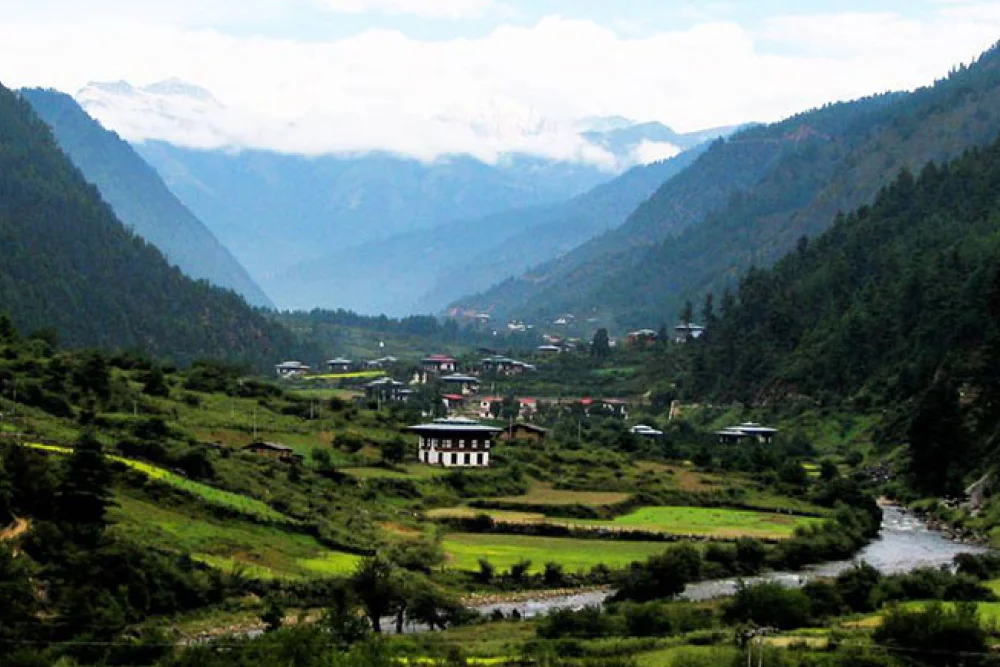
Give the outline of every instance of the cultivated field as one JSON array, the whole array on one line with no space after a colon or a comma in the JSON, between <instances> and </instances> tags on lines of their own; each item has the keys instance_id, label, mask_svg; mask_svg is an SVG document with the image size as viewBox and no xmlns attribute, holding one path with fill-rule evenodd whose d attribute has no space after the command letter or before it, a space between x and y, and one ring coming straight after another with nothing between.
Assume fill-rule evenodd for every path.
<instances>
[{"instance_id":1,"label":"cultivated field","mask_svg":"<svg viewBox=\"0 0 1000 667\"><path fill-rule=\"evenodd\" d=\"M644 507L610 521L599 521L560 519L554 521L598 527L629 529L685 535L694 535L723 538L747 537L770 538L787 538L792 536L795 528L820 522L820 519L782 514L720 508L667 506L663 507Z\"/></svg>"},{"instance_id":2,"label":"cultivated field","mask_svg":"<svg viewBox=\"0 0 1000 667\"><path fill-rule=\"evenodd\" d=\"M644 560L651 555L664 551L669 545L659 542L614 541L493 534L465 533L450 533L443 539L443 547L448 557L448 566L456 569L467 570L478 570L478 559L485 558L499 570L504 570L523 559L531 560L530 572L541 572L547 562L558 562L569 572L587 570L600 563L612 568L622 568L634 561Z\"/></svg>"},{"instance_id":3,"label":"cultivated field","mask_svg":"<svg viewBox=\"0 0 1000 667\"><path fill-rule=\"evenodd\" d=\"M480 514L487 514L496 521L502 523L536 524L541 523L577 527L584 529L633 530L668 534L713 537L728 539L739 537L753 537L767 539L779 539L791 537L796 527L818 523L821 519L783 514L719 508L666 506L662 507L644 507L611 520L576 519L548 517L541 513L498 510L483 510L463 506L430 510L426 514L429 519L470 518Z\"/></svg>"},{"instance_id":4,"label":"cultivated field","mask_svg":"<svg viewBox=\"0 0 1000 667\"><path fill-rule=\"evenodd\" d=\"M601 506L612 505L624 502L630 499L630 494L618 492L592 491L578 491L554 489L551 484L540 482L532 482L527 494L490 499L495 501L531 505L578 505Z\"/></svg>"}]
</instances>

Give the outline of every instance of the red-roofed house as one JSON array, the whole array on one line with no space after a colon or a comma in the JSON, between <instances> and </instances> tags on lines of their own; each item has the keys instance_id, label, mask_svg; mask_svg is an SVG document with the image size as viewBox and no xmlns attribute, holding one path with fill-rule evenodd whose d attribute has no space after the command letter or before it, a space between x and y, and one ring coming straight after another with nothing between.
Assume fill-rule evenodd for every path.
<instances>
[{"instance_id":1,"label":"red-roofed house","mask_svg":"<svg viewBox=\"0 0 1000 667\"><path fill-rule=\"evenodd\" d=\"M479 416L482 419L494 418L494 409L499 411L499 407L492 407L501 405L504 401L503 397L495 396L487 396L480 400ZM517 419L529 419L535 416L538 411L538 400L534 398L516 398L519 407Z\"/></svg>"}]
</instances>

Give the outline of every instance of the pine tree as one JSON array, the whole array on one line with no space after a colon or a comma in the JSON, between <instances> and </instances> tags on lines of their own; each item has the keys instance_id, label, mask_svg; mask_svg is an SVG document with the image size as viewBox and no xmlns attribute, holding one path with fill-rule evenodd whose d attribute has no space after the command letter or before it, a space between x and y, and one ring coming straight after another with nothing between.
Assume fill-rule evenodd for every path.
<instances>
[{"instance_id":1,"label":"pine tree","mask_svg":"<svg viewBox=\"0 0 1000 667\"><path fill-rule=\"evenodd\" d=\"M101 445L92 434L84 432L67 462L58 494L58 519L64 524L66 532L83 544L96 544L107 525L106 511L112 505L111 490L113 472L102 451Z\"/></svg>"}]
</instances>

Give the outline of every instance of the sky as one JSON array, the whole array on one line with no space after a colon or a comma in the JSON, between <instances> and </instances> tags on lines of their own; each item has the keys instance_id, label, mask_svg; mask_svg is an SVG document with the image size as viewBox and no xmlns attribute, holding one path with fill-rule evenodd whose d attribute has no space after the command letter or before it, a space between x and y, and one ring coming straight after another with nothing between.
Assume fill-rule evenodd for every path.
<instances>
[{"instance_id":1,"label":"sky","mask_svg":"<svg viewBox=\"0 0 1000 667\"><path fill-rule=\"evenodd\" d=\"M9 87L42 86L75 93L91 82L127 81L138 87L173 77L209 90L214 98L198 101L141 93L129 101L107 99L91 113L130 140L163 139L200 148L253 147L303 153L383 149L427 159L447 153L466 152L490 161L510 152L528 152L561 159L601 162L609 159L577 134L585 118L614 115L666 124L679 131L774 120L829 102L926 85L1000 40L1000 0L812 0L694 1L680 0L104 0L0 0L0 82Z\"/></svg>"}]
</instances>

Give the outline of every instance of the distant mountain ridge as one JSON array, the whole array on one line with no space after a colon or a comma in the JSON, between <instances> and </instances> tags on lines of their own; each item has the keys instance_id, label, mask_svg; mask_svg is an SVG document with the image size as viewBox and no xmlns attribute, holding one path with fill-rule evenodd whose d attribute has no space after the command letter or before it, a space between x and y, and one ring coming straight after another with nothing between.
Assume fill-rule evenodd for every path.
<instances>
[{"instance_id":1,"label":"distant mountain ridge","mask_svg":"<svg viewBox=\"0 0 1000 667\"><path fill-rule=\"evenodd\" d=\"M567 252L592 236L621 223L629 212L663 183L691 164L702 149L696 148L669 160L635 168L564 203L511 210L421 231L404 234L331 253L323 259L301 263L266 283L278 301L291 308L342 307L361 312L374 312L400 315L418 312L435 313L469 289L486 288L500 278L515 275L535 263ZM342 289L330 294L317 294L312 285L337 285Z\"/></svg>"},{"instance_id":2,"label":"distant mountain ridge","mask_svg":"<svg viewBox=\"0 0 1000 667\"><path fill-rule=\"evenodd\" d=\"M60 149L48 125L38 117L27 100L0 85L0 227L0 306L23 332L53 328L67 345L127 349L181 362L210 357L248 363L262 370L284 357L318 358L316 350L298 343L289 331L259 314L234 292L194 280L168 264L160 251L123 226L100 195Z\"/></svg>"},{"instance_id":3,"label":"distant mountain ridge","mask_svg":"<svg viewBox=\"0 0 1000 667\"><path fill-rule=\"evenodd\" d=\"M271 278L297 264L312 260L319 261L346 248L513 208L560 202L611 178L612 174L584 165L545 162L526 157L512 158L506 165L489 165L461 155L429 164L388 154L303 156L260 151L225 152L187 149L160 142L145 142L134 147L159 172L172 191L205 223L265 288Z\"/></svg>"},{"instance_id":4,"label":"distant mountain ridge","mask_svg":"<svg viewBox=\"0 0 1000 667\"><path fill-rule=\"evenodd\" d=\"M622 223L621 203L633 208L652 191L637 177L620 203L599 205L590 210L569 208L560 222L559 206L615 178L615 170L639 163L653 165L680 154L729 128L682 134L659 123L640 123L620 117L582 119L571 131L611 162L559 161L526 154L507 154L491 165L469 155L448 155L429 162L383 152L298 155L265 150L192 148L152 139L134 143L136 150L155 167L172 191L210 228L281 308L342 307L374 314L384 312L398 315L442 309L451 299L558 256L597 233ZM76 95L89 112L128 129L131 136L168 135L180 127L208 146L217 141L213 123L229 111L207 91L176 79L138 88L125 82L89 85ZM520 235L538 222L530 238ZM658 166L643 173L656 174Z\"/></svg>"},{"instance_id":5,"label":"distant mountain ridge","mask_svg":"<svg viewBox=\"0 0 1000 667\"><path fill-rule=\"evenodd\" d=\"M831 224L836 212L865 204L904 167L917 170L930 160L948 160L968 148L989 143L1000 131L1000 56L994 47L971 66L960 68L933 86L910 93L887 94L806 112L776 124L748 128L712 146L693 166L665 184L621 226L562 257L481 294L457 300L455 306L491 310L502 315L543 319L560 312L597 314L619 329L675 320L685 299L697 299L707 291L719 292L752 265L767 265L792 248L801 236L817 234Z\"/></svg>"},{"instance_id":6,"label":"distant mountain ridge","mask_svg":"<svg viewBox=\"0 0 1000 667\"><path fill-rule=\"evenodd\" d=\"M226 248L218 240L170 191L157 174L129 145L88 116L70 96L52 90L27 89L19 91L31 104L37 114L51 127L60 146L89 181L97 186L120 220L162 251L170 262L175 264L189 276L235 290L253 305L273 308L273 303Z\"/></svg>"}]
</instances>

